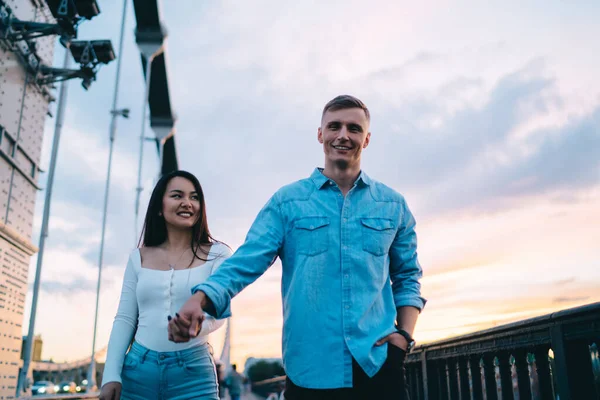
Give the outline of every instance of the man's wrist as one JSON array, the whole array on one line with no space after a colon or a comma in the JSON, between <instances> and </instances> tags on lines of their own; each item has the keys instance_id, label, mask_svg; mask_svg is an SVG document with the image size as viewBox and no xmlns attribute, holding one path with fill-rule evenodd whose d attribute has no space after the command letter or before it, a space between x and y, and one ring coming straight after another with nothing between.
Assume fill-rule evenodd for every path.
<instances>
[{"instance_id":1,"label":"man's wrist","mask_svg":"<svg viewBox=\"0 0 600 400\"><path fill-rule=\"evenodd\" d=\"M194 297L199 301L201 309L205 312L214 317L216 316L216 309L213 302L212 301L203 291L199 290L193 294L193 298Z\"/></svg>"},{"instance_id":2,"label":"man's wrist","mask_svg":"<svg viewBox=\"0 0 600 400\"><path fill-rule=\"evenodd\" d=\"M406 352L407 350L408 354L414 347L416 343L414 339L411 334L397 325L395 325L396 331L406 340L407 344Z\"/></svg>"}]
</instances>

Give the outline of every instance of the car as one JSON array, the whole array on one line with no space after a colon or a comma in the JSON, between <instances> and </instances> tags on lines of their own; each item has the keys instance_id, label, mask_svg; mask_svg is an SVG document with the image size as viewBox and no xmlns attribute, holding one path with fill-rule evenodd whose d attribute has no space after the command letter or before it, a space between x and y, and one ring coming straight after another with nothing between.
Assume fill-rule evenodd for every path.
<instances>
[{"instance_id":1,"label":"car","mask_svg":"<svg viewBox=\"0 0 600 400\"><path fill-rule=\"evenodd\" d=\"M39 395L54 394L55 392L55 386L52 382L48 381L38 381L33 384L31 388L32 392L32 395Z\"/></svg>"},{"instance_id":2,"label":"car","mask_svg":"<svg viewBox=\"0 0 600 400\"><path fill-rule=\"evenodd\" d=\"M79 393L86 393L87 391L87 386L88 382L85 378L83 381L76 386L76 392Z\"/></svg>"},{"instance_id":3,"label":"car","mask_svg":"<svg viewBox=\"0 0 600 400\"><path fill-rule=\"evenodd\" d=\"M76 393L76 386L75 382L71 381L62 381L56 386L58 386L58 390L56 390L56 393Z\"/></svg>"}]
</instances>

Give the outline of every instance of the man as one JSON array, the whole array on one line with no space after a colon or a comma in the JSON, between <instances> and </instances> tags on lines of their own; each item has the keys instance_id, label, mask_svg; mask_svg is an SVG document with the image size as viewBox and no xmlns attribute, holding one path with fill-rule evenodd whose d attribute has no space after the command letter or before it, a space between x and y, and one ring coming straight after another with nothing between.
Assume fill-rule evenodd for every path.
<instances>
[{"instance_id":1,"label":"man","mask_svg":"<svg viewBox=\"0 0 600 400\"><path fill-rule=\"evenodd\" d=\"M224 373L224 369L225 369L224 365L220 364L221 365L216 365L217 380L219 388L219 399L223 399L227 398L226 391L227 386L224 377L223 379Z\"/></svg>"},{"instance_id":2,"label":"man","mask_svg":"<svg viewBox=\"0 0 600 400\"><path fill-rule=\"evenodd\" d=\"M205 282L192 288L193 295L170 322L170 336L175 341L186 341L198 333L205 311L218 318L230 316L230 299L258 278L279 257L282 262L283 336L283 358L287 377L285 399L403 399L406 395L403 364L406 353L414 346L412 335L417 318L426 301L420 295L421 268L417 259L415 221L402 196L392 189L368 177L361 169L361 154L370 142L370 114L364 103L355 97L344 95L335 98L325 105L317 135L325 154L325 169L316 168L310 177L291 184L277 191L260 212L252 226L243 245Z\"/></svg>"},{"instance_id":3,"label":"man","mask_svg":"<svg viewBox=\"0 0 600 400\"><path fill-rule=\"evenodd\" d=\"M228 387L231 400L239 400L243 389L243 385L245 380L243 376L237 372L237 365L232 363L232 370L226 379L226 386Z\"/></svg>"}]
</instances>

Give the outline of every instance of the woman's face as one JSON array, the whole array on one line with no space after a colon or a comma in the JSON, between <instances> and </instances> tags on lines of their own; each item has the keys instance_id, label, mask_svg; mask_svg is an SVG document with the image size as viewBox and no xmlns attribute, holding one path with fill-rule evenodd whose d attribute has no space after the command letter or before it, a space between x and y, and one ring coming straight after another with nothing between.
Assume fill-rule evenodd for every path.
<instances>
[{"instance_id":1,"label":"woman's face","mask_svg":"<svg viewBox=\"0 0 600 400\"><path fill-rule=\"evenodd\" d=\"M199 195L196 190L192 182L182 177L175 177L169 181L163 199L162 213L168 227L179 229L191 229L199 218L201 212L200 207Z\"/></svg>"}]
</instances>

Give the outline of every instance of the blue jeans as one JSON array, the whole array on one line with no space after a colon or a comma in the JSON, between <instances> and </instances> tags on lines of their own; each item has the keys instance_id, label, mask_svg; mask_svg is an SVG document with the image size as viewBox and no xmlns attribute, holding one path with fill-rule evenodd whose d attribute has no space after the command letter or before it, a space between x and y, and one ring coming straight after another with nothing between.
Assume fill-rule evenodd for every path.
<instances>
[{"instance_id":1,"label":"blue jeans","mask_svg":"<svg viewBox=\"0 0 600 400\"><path fill-rule=\"evenodd\" d=\"M122 391L121 400L173 400L204 399L219 400L216 370L208 345L201 346L181 351L171 352L158 352L147 349L135 341L125 358L122 373Z\"/></svg>"}]
</instances>

